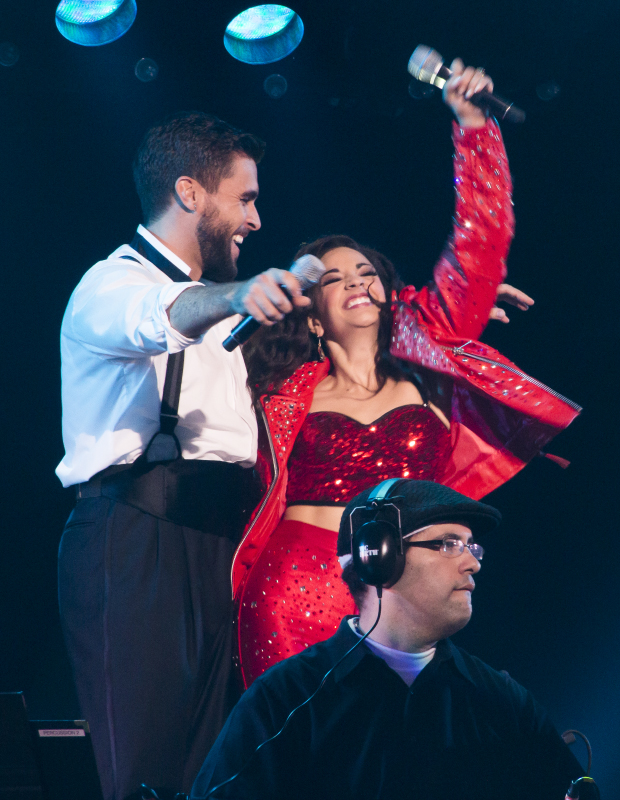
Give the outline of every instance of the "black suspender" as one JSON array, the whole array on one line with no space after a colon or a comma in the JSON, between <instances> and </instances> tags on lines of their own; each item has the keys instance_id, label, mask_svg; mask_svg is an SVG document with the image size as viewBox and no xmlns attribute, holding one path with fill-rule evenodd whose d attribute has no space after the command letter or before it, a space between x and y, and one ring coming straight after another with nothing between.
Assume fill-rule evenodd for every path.
<instances>
[{"instance_id":1,"label":"black suspender","mask_svg":"<svg viewBox=\"0 0 620 800\"><path fill-rule=\"evenodd\" d=\"M173 282L186 282L191 281L190 277L171 262L158 250L137 232L129 246L152 263L169 277ZM123 256L123 258L131 258L131 256Z\"/></svg>"},{"instance_id":2,"label":"black suspender","mask_svg":"<svg viewBox=\"0 0 620 800\"><path fill-rule=\"evenodd\" d=\"M151 439L141 457L148 462L167 461L182 457L182 450L175 432L179 417L178 411L184 363L184 351L169 354L160 411L160 428ZM187 282L191 280L188 275L173 264L141 235L137 232L130 246L153 264L175 282ZM123 259L134 260L131 256L122 256Z\"/></svg>"}]
</instances>

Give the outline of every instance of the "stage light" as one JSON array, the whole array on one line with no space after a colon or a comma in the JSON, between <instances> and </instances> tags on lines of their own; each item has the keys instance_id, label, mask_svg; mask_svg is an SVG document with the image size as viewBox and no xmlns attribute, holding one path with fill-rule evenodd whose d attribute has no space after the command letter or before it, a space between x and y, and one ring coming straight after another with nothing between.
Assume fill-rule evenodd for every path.
<instances>
[{"instance_id":1,"label":"stage light","mask_svg":"<svg viewBox=\"0 0 620 800\"><path fill-rule=\"evenodd\" d=\"M536 87L537 96L542 100L547 102L556 98L560 93L561 89L555 80L551 80L540 84Z\"/></svg>"},{"instance_id":2,"label":"stage light","mask_svg":"<svg viewBox=\"0 0 620 800\"><path fill-rule=\"evenodd\" d=\"M409 82L408 91L411 98L418 100L426 100L433 96L435 92L435 87L429 84L424 83L414 78Z\"/></svg>"},{"instance_id":3,"label":"stage light","mask_svg":"<svg viewBox=\"0 0 620 800\"><path fill-rule=\"evenodd\" d=\"M10 67L15 65L19 59L20 55L20 50L14 43L8 42L4 42L0 44L0 64L4 66Z\"/></svg>"},{"instance_id":4,"label":"stage light","mask_svg":"<svg viewBox=\"0 0 620 800\"><path fill-rule=\"evenodd\" d=\"M301 41L304 31L302 20L295 12L284 6L270 4L248 8L232 20L227 27L224 36L224 44L228 52L236 59L249 64L267 64L281 60L294 51Z\"/></svg>"},{"instance_id":5,"label":"stage light","mask_svg":"<svg viewBox=\"0 0 620 800\"><path fill-rule=\"evenodd\" d=\"M134 72L138 79L143 82L150 82L156 79L159 71L159 68L157 64L153 59L147 58L142 58L136 63Z\"/></svg>"},{"instance_id":6,"label":"stage light","mask_svg":"<svg viewBox=\"0 0 620 800\"><path fill-rule=\"evenodd\" d=\"M128 31L135 19L137 11L136 0L61 0L56 11L56 25L61 34L71 42L86 46L97 46L106 44L116 40Z\"/></svg>"},{"instance_id":7,"label":"stage light","mask_svg":"<svg viewBox=\"0 0 620 800\"><path fill-rule=\"evenodd\" d=\"M263 84L263 87L268 96L274 99L279 99L286 93L288 86L286 79L282 75L276 74L272 74L266 78Z\"/></svg>"}]
</instances>

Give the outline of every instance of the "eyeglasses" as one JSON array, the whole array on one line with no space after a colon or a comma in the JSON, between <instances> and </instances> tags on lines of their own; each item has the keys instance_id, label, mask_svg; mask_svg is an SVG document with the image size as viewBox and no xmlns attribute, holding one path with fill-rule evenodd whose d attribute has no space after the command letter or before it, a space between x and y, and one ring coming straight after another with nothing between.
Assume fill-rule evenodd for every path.
<instances>
[{"instance_id":1,"label":"eyeglasses","mask_svg":"<svg viewBox=\"0 0 620 800\"><path fill-rule=\"evenodd\" d=\"M465 543L461 539L454 537L447 537L443 539L414 542L404 541L403 544L409 547L420 547L435 550L446 557L453 558L460 556L464 553L465 548L479 561L483 559L484 551L482 546L476 543Z\"/></svg>"}]
</instances>

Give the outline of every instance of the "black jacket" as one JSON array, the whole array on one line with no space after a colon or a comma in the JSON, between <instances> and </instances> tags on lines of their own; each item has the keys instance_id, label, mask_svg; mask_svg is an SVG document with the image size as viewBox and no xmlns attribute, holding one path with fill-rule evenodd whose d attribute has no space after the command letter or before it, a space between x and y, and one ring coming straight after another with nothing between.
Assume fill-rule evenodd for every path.
<instances>
[{"instance_id":1,"label":"black jacket","mask_svg":"<svg viewBox=\"0 0 620 800\"><path fill-rule=\"evenodd\" d=\"M271 668L251 686L237 705L204 764L192 790L191 800L200 800L212 788L238 772L250 758L240 776L215 793L214 797L280 800L310 799L375 800L562 800L571 781L584 773L541 707L522 686L446 640L438 643L435 656L410 687L362 643L333 673L316 697L295 715L283 733L252 756L256 747L280 729L290 711L313 694L325 673L359 640L344 619L335 636Z\"/></svg>"}]
</instances>

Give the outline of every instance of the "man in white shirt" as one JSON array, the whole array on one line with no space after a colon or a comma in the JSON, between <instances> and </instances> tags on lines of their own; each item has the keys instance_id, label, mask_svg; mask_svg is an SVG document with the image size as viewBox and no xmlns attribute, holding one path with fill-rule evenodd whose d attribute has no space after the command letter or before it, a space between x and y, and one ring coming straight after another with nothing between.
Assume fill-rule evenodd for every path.
<instances>
[{"instance_id":1,"label":"man in white shirt","mask_svg":"<svg viewBox=\"0 0 620 800\"><path fill-rule=\"evenodd\" d=\"M59 598L64 631L74 671L82 712L90 724L105 800L137 797L141 782L160 789L160 796L188 789L237 696L232 671L232 605L229 578L232 555L253 501L252 467L256 458L257 432L240 351L227 352L221 345L242 313L268 325L308 302L290 272L272 269L246 282L234 282L239 249L248 233L259 229L257 168L265 147L261 141L208 114L190 113L169 118L147 132L134 164L134 176L145 219L131 245L124 245L86 272L69 301L61 330L64 457L56 471L64 486L76 486L77 502L65 528L59 552Z\"/></svg>"}]
</instances>

